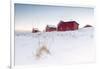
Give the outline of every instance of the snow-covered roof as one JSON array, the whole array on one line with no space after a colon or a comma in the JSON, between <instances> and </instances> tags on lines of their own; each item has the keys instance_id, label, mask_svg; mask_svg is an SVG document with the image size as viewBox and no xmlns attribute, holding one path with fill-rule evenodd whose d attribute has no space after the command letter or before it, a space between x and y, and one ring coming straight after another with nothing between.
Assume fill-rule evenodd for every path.
<instances>
[{"instance_id":1,"label":"snow-covered roof","mask_svg":"<svg viewBox=\"0 0 100 69\"><path fill-rule=\"evenodd\" d=\"M60 23L77 23L79 25L76 21L61 21L58 23L62 24Z\"/></svg>"},{"instance_id":2,"label":"snow-covered roof","mask_svg":"<svg viewBox=\"0 0 100 69\"><path fill-rule=\"evenodd\" d=\"M38 30L38 28L34 28L34 30Z\"/></svg>"},{"instance_id":3,"label":"snow-covered roof","mask_svg":"<svg viewBox=\"0 0 100 69\"><path fill-rule=\"evenodd\" d=\"M57 27L54 25L46 25L49 27Z\"/></svg>"}]
</instances>

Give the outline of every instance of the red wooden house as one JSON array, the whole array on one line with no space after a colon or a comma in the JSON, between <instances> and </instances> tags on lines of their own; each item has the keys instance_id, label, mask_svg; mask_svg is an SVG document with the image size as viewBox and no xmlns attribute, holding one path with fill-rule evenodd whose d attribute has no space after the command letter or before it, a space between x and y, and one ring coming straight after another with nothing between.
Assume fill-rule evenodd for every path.
<instances>
[{"instance_id":1,"label":"red wooden house","mask_svg":"<svg viewBox=\"0 0 100 69\"><path fill-rule=\"evenodd\" d=\"M60 31L66 31L73 30L77 30L79 25L76 21L67 21L69 22L60 21L57 27L57 30Z\"/></svg>"},{"instance_id":2,"label":"red wooden house","mask_svg":"<svg viewBox=\"0 0 100 69\"><path fill-rule=\"evenodd\" d=\"M32 33L35 33L40 31L36 28L33 28L32 31Z\"/></svg>"},{"instance_id":3,"label":"red wooden house","mask_svg":"<svg viewBox=\"0 0 100 69\"><path fill-rule=\"evenodd\" d=\"M57 30L55 26L53 25L47 25L46 28L46 32L50 32L55 31Z\"/></svg>"}]
</instances>

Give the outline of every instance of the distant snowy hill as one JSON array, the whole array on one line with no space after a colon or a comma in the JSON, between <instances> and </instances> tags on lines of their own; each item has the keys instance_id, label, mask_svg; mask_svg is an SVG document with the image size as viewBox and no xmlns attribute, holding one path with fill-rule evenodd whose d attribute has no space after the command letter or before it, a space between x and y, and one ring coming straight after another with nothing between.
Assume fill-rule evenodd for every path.
<instances>
[{"instance_id":1,"label":"distant snowy hill","mask_svg":"<svg viewBox=\"0 0 100 69\"><path fill-rule=\"evenodd\" d=\"M25 32L15 32L15 64L17 65L21 65L40 64L65 64L82 63L94 62L95 60L95 51L94 34L94 29L93 27L89 27L87 28L82 28L78 30L73 31L59 32L41 32L37 33ZM41 58L40 59L36 59L35 55L37 50L38 49L44 45L46 45L48 49L50 52L50 54L43 54Z\"/></svg>"}]
</instances>

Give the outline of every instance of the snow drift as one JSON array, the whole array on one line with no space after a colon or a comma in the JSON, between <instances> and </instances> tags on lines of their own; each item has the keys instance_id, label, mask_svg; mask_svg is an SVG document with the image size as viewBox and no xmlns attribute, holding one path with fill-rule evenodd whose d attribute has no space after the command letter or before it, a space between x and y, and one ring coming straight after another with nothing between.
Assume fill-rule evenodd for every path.
<instances>
[{"instance_id":1,"label":"snow drift","mask_svg":"<svg viewBox=\"0 0 100 69\"><path fill-rule=\"evenodd\" d=\"M78 30L73 31L57 32L41 32L37 33L25 32L15 32L15 65L28 65L32 64L30 65L39 64L48 64L52 65L56 64L54 65L62 64L85 63L91 62L95 62L95 52L94 35L94 29L93 27L90 27L86 28L82 28ZM36 54L36 50L40 48L40 47L45 44L50 52L50 54L46 54L46 53L42 55L43 56L39 59L36 59L35 54Z\"/></svg>"}]
</instances>

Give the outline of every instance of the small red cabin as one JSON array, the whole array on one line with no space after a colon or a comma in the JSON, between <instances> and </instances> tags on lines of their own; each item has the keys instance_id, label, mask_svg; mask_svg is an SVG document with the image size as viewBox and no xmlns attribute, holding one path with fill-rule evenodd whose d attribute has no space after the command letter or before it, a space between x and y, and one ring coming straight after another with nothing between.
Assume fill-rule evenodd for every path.
<instances>
[{"instance_id":1,"label":"small red cabin","mask_svg":"<svg viewBox=\"0 0 100 69\"><path fill-rule=\"evenodd\" d=\"M79 25L76 21L67 21L69 22L60 21L57 28L58 31L66 31L73 30L77 30Z\"/></svg>"},{"instance_id":2,"label":"small red cabin","mask_svg":"<svg viewBox=\"0 0 100 69\"><path fill-rule=\"evenodd\" d=\"M56 27L53 25L47 25L46 28L46 32L49 32L56 31Z\"/></svg>"},{"instance_id":3,"label":"small red cabin","mask_svg":"<svg viewBox=\"0 0 100 69\"><path fill-rule=\"evenodd\" d=\"M33 28L32 31L32 33L35 33L40 31L36 28Z\"/></svg>"}]
</instances>

